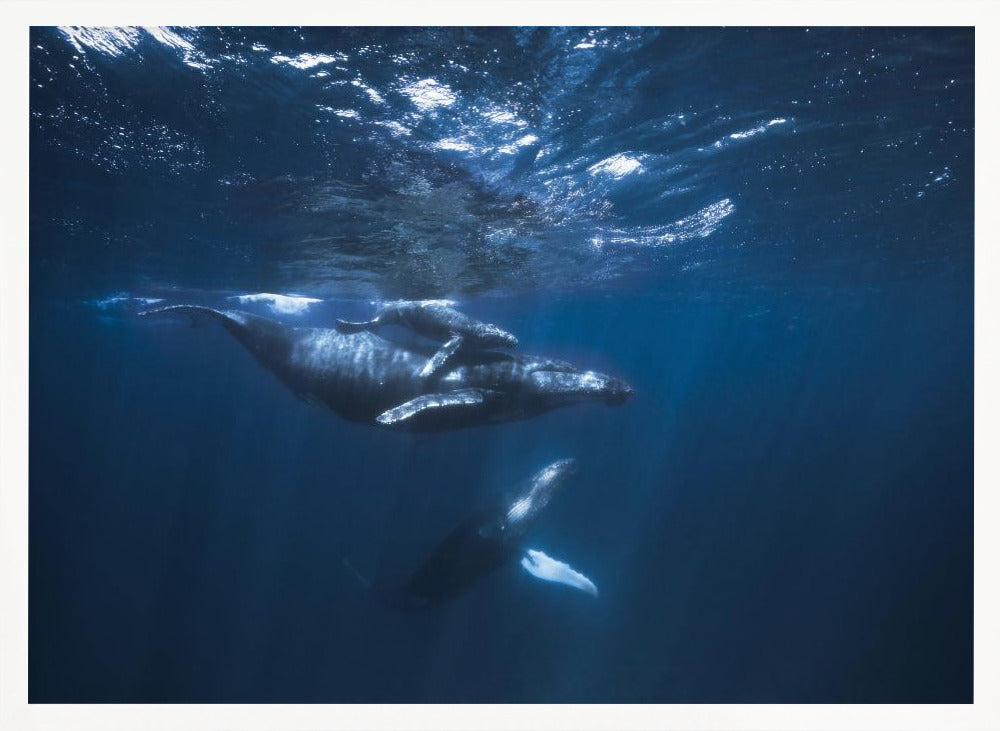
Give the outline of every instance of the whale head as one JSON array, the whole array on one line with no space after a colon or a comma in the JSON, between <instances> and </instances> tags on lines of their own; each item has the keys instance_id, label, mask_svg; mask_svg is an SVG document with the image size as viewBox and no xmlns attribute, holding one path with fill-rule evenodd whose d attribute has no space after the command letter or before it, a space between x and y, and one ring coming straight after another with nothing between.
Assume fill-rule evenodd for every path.
<instances>
[{"instance_id":1,"label":"whale head","mask_svg":"<svg viewBox=\"0 0 1000 731\"><path fill-rule=\"evenodd\" d=\"M475 339L480 343L482 347L493 348L515 348L518 344L518 339L512 334L495 325L483 323L475 332Z\"/></svg>"},{"instance_id":2,"label":"whale head","mask_svg":"<svg viewBox=\"0 0 1000 731\"><path fill-rule=\"evenodd\" d=\"M634 395L634 389L624 380L595 371L567 370L563 369L553 370L542 368L531 373L530 380L533 390L546 402L549 407L553 407L591 401L602 401L608 405L622 405Z\"/></svg>"}]
</instances>

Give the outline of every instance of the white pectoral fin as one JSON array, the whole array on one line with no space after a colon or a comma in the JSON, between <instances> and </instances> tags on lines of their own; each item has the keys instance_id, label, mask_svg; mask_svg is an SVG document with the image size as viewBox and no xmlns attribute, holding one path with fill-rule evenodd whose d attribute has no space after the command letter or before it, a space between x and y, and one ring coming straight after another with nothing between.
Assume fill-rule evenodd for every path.
<instances>
[{"instance_id":1,"label":"white pectoral fin","mask_svg":"<svg viewBox=\"0 0 1000 731\"><path fill-rule=\"evenodd\" d=\"M493 391L475 388L469 388L443 393L437 393L422 395L382 413L375 419L379 423L387 426L398 425L416 422L422 416L474 409L478 408L488 399L496 395Z\"/></svg>"},{"instance_id":2,"label":"white pectoral fin","mask_svg":"<svg viewBox=\"0 0 1000 731\"><path fill-rule=\"evenodd\" d=\"M595 584L588 578L565 563L550 557L540 550L528 549L521 561L521 566L530 574L540 579L573 587L594 597L598 597L598 590Z\"/></svg>"},{"instance_id":3,"label":"white pectoral fin","mask_svg":"<svg viewBox=\"0 0 1000 731\"><path fill-rule=\"evenodd\" d=\"M443 345L428 361L421 371L419 375L423 377L428 377L439 371L459 348L462 344L463 340L462 336L456 335Z\"/></svg>"}]
</instances>

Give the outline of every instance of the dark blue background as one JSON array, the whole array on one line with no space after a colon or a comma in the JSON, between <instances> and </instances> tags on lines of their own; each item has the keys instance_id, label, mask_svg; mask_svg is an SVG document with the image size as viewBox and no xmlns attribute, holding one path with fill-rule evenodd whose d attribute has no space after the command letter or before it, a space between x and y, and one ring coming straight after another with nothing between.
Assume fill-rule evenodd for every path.
<instances>
[{"instance_id":1,"label":"dark blue background","mask_svg":"<svg viewBox=\"0 0 1000 731\"><path fill-rule=\"evenodd\" d=\"M566 225L532 212L528 233L553 260L489 258L481 235L521 224L511 198L526 195L544 211L563 204L542 195L557 163L440 160L417 129L402 152L372 138L334 142L293 122L319 91L302 81L274 81L279 65L221 66L199 77L151 40L119 56L79 58L60 31L36 28L32 36L29 696L37 702L972 702L973 562L972 31L955 30L668 29L609 33L611 59L579 70L568 50L586 30L542 31L528 40L510 31L444 31L202 30L199 47L212 57L259 42L287 54L377 44L389 49L362 69L368 78L392 79L391 51L414 52L420 76L451 55L466 66L500 48L483 94L526 82L519 109L535 125L554 109L570 119L538 136L566 151L591 149L589 164L623 150L667 149L691 169L690 189L662 199L667 174L650 163L645 178L586 193L614 208L561 209ZM523 351L549 354L626 377L638 396L624 407L578 406L530 421L445 434L398 435L348 423L291 395L220 329L136 320L128 307L93 306L111 293L208 302L242 291L296 291L329 299L294 322L318 325L366 312L366 287L387 296L459 295L467 310L518 333ZM577 456L582 469L542 518L531 543L586 573L600 588L600 599L536 581L512 565L438 610L415 616L394 614L373 603L341 561L345 557L378 583L397 580L488 494L511 486L555 458ZM418 268L411 232L389 241L372 235L400 219L420 232L426 221L406 207L359 214L357 269L328 265L301 241L333 224L303 204L325 176L353 179L373 207L416 173L462 187L473 225L454 240L442 239L437 269ZM737 208L711 235L667 246L589 251L575 224L643 232L728 196ZM788 116L792 131L753 137L747 146L701 159L697 147L754 124L722 122ZM137 122L174 129L163 139L112 154L105 142ZM666 108L700 114L696 131L645 133ZM604 80L621 90L623 117L606 120ZM400 173L364 178L353 159L375 166L407 161ZM234 194L219 180L239 173L259 181ZM95 127L72 121L74 109L102 119ZM455 270L441 266L456 249L467 256ZM283 188L276 175L314 176Z\"/></svg>"}]
</instances>

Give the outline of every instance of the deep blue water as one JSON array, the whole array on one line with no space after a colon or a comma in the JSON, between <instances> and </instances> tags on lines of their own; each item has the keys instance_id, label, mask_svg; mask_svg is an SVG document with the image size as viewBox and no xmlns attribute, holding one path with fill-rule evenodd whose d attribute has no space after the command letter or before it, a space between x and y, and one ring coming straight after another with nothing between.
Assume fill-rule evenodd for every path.
<instances>
[{"instance_id":1,"label":"deep blue water","mask_svg":"<svg viewBox=\"0 0 1000 731\"><path fill-rule=\"evenodd\" d=\"M38 702L971 702L973 646L973 33L971 29L93 29L42 29L31 33L29 696ZM147 300L238 306L293 324L322 326L371 312L372 299L443 297L518 334L521 350L563 358L628 379L638 396L623 407L576 406L527 421L440 434L395 434L352 423L297 399L220 329L135 318ZM512 563L438 609L415 615L393 613L372 600L342 561L385 584L406 573L470 511L556 458L578 458L581 470L541 518L530 542L586 573L600 588L599 599L535 580ZM301 314L227 299L263 291L319 299Z\"/></svg>"}]
</instances>

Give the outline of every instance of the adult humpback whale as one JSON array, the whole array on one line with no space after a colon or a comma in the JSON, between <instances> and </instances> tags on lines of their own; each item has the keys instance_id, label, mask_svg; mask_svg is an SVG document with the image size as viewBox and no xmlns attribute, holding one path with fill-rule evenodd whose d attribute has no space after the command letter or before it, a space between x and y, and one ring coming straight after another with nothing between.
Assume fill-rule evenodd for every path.
<instances>
[{"instance_id":1,"label":"adult humpback whale","mask_svg":"<svg viewBox=\"0 0 1000 731\"><path fill-rule=\"evenodd\" d=\"M455 596L482 577L491 573L521 555L521 566L532 575L541 579L569 585L595 597L598 593L596 586L586 577L565 564L524 545L527 535L554 494L578 468L574 459L564 459L553 463L538 472L522 487L493 501L461 522L434 550L397 591L391 592L376 589L375 596L394 609L413 611L433 607Z\"/></svg>"},{"instance_id":2,"label":"adult humpback whale","mask_svg":"<svg viewBox=\"0 0 1000 731\"><path fill-rule=\"evenodd\" d=\"M242 311L214 309L195 305L178 305L145 311L142 316L177 313L216 320L243 345L264 368L271 371L297 395L324 405L346 419L401 430L438 431L528 418L568 404L597 401L620 406L634 393L630 386L620 379L547 358L482 350L460 350L448 359L448 366L428 376L420 375L434 355L434 348L399 345L366 330L344 334L335 329L293 327Z\"/></svg>"}]
</instances>

